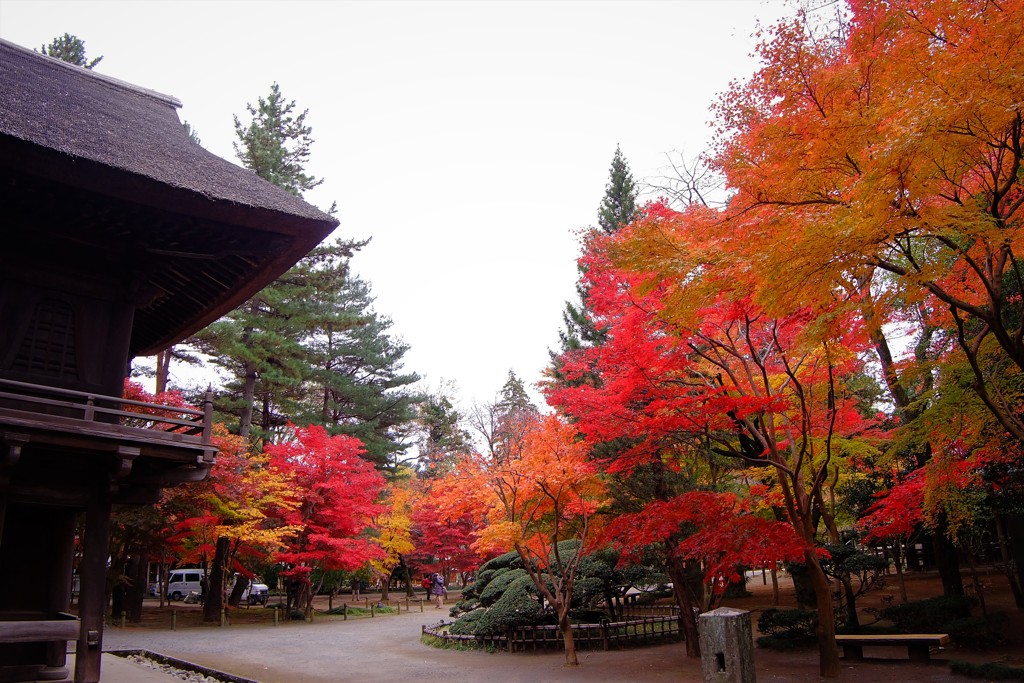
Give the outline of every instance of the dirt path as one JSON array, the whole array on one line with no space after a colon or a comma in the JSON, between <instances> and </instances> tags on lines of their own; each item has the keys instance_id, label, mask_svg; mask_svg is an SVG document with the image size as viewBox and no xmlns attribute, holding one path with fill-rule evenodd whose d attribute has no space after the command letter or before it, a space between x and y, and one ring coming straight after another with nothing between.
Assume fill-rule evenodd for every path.
<instances>
[{"instance_id":1,"label":"dirt path","mask_svg":"<svg viewBox=\"0 0 1024 683\"><path fill-rule=\"evenodd\" d=\"M581 651L579 668L566 669L562 652L517 654L440 650L420 644L420 628L445 614L428 608L421 614L414 603L413 611L360 619L320 618L313 623L251 624L220 628L213 626L184 626L190 622L183 613L176 631L158 627L151 617L143 627L107 628L104 639L104 649L146 649L267 683L336 683L340 681L383 682L413 680L433 682L480 681L524 682L589 681L601 682L646 681L702 682L699 661L688 660L681 644L611 651ZM877 660L850 665L843 662L839 681L904 681L943 682L968 680L950 674L945 660L950 658L1017 663L1021 662L1019 644L987 652L941 652L930 665L911 664L900 651L891 651L892 661ZM758 682L818 681L817 651L781 653L756 649L755 658ZM754 596L730 604L747 609L760 609L770 604L770 590L755 579L750 585ZM933 589L923 582L916 588L925 592ZM784 605L790 598L788 590L783 592ZM157 617L157 621L167 620L167 612ZM244 609L234 621L244 620ZM266 615L251 613L250 619Z\"/></svg>"}]
</instances>

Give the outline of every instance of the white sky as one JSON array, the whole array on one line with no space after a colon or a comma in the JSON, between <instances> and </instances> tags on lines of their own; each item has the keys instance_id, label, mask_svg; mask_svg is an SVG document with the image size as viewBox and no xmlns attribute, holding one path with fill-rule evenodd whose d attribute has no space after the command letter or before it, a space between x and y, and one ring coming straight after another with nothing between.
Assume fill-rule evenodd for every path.
<instances>
[{"instance_id":1,"label":"white sky","mask_svg":"<svg viewBox=\"0 0 1024 683\"><path fill-rule=\"evenodd\" d=\"M0 0L0 37L35 50L66 31L84 39L89 57L104 56L96 71L179 98L184 104L178 115L196 128L206 149L235 162L233 118L278 82L285 97L307 110L315 141L309 171L326 181L306 198L324 209L337 199L343 236L374 239L354 260L354 269L372 284L377 310L393 320L392 332L411 346L404 367L424 376L428 389L452 381L463 404L494 399L511 368L529 385L538 381L556 343L565 302L574 298L579 228L594 224L617 142L639 182L665 174L667 154L677 149L692 158L709 143L708 106L732 79L749 77L756 66L752 53L757 20L768 25L789 9L780 2L763 0L593 2L487 1L419 2L88 1Z\"/></svg>"}]
</instances>

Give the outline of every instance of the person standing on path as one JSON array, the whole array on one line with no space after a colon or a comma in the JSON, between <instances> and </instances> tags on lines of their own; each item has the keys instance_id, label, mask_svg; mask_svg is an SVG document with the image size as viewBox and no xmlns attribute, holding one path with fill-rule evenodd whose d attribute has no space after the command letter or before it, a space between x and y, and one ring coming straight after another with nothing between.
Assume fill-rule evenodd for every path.
<instances>
[{"instance_id":1,"label":"person standing on path","mask_svg":"<svg viewBox=\"0 0 1024 683\"><path fill-rule=\"evenodd\" d=\"M447 591L443 576L436 572L432 577L430 593L434 596L436 603L436 609L443 609L443 598L447 595Z\"/></svg>"}]
</instances>

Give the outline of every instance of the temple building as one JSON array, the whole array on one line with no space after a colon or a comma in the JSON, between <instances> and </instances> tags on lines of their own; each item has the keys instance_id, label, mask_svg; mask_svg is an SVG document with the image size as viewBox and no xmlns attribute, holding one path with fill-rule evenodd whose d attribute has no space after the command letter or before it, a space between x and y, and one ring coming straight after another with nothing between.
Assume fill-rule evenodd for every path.
<instances>
[{"instance_id":1,"label":"temple building","mask_svg":"<svg viewBox=\"0 0 1024 683\"><path fill-rule=\"evenodd\" d=\"M204 479L217 453L210 440L212 408L160 413L161 417L141 419L139 413L155 410L120 398L131 359L163 350L235 308L289 268L337 226L336 220L300 199L209 152L190 140L177 115L178 100L0 41L0 681L64 680L69 674L66 656L69 641L75 641L74 682L99 682L111 505L154 503L163 487ZM85 519L80 539L78 617L69 614L78 520Z\"/></svg>"}]
</instances>

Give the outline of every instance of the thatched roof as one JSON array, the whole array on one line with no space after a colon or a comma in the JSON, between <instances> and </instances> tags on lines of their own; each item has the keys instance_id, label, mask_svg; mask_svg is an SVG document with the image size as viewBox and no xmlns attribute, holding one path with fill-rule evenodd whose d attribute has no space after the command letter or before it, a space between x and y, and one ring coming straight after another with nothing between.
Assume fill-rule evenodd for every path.
<instances>
[{"instance_id":1,"label":"thatched roof","mask_svg":"<svg viewBox=\"0 0 1024 683\"><path fill-rule=\"evenodd\" d=\"M132 273L132 287L143 289L149 300L139 304L131 347L134 354L150 353L180 339L226 313L285 271L336 227L337 221L304 201L203 149L189 139L177 115L178 100L28 50L0 39L0 195L5 211L0 267L23 265L43 249L49 266L66 275L125 283L125 273Z\"/></svg>"}]
</instances>

